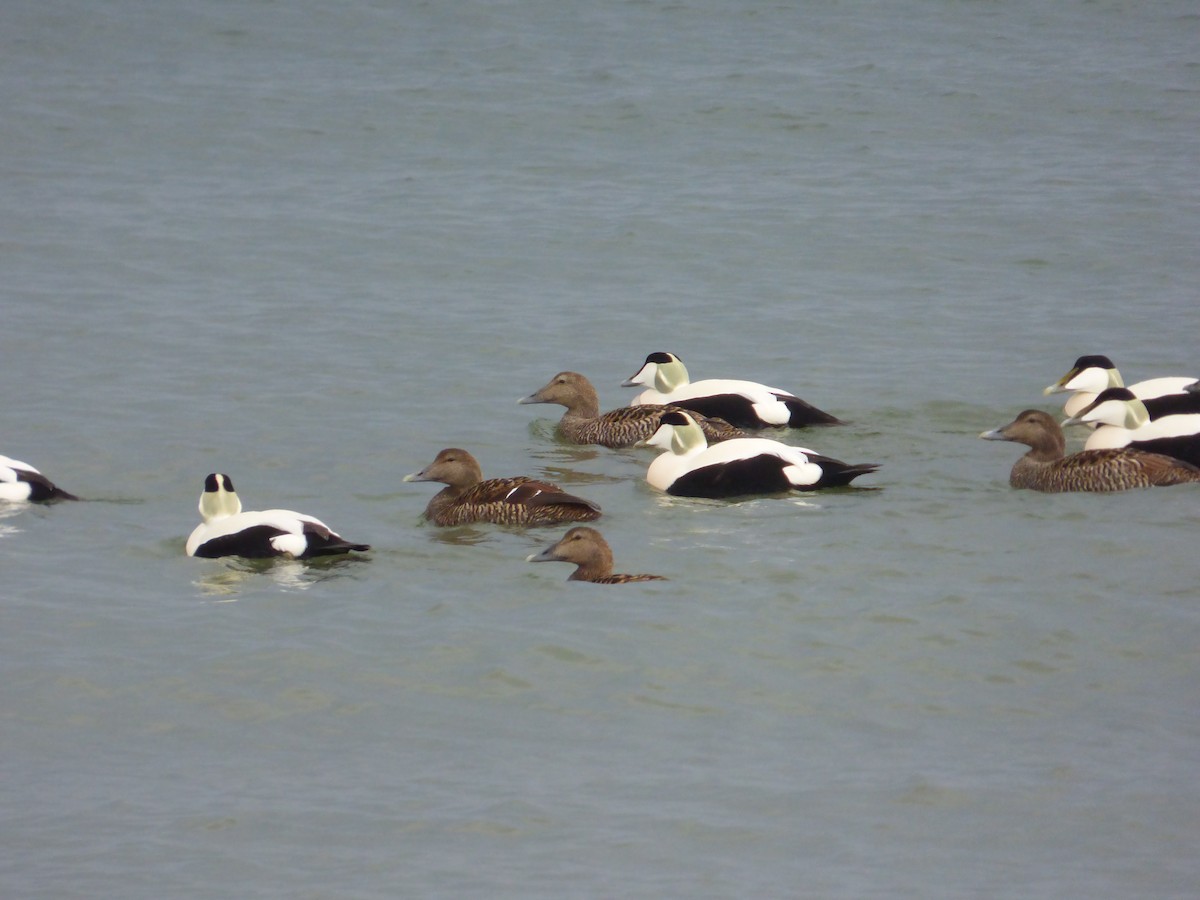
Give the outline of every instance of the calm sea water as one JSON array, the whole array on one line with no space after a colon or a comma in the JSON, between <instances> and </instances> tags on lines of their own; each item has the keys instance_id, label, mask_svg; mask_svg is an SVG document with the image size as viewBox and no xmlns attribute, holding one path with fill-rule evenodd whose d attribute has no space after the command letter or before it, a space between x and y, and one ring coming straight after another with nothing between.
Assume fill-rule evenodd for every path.
<instances>
[{"instance_id":1,"label":"calm sea water","mask_svg":"<svg viewBox=\"0 0 1200 900\"><path fill-rule=\"evenodd\" d=\"M612 3L14 2L0 12L1 365L7 386L1 452L29 461L90 502L1 510L0 892L6 897L1000 897L1175 898L1200 894L1197 539L1200 495L1186 488L1110 496L1042 496L1008 490L1006 473L1020 450L975 439L1029 405L1055 409L1039 392L1083 353L1109 353L1129 379L1199 372L1200 16L1190 2ZM857 491L729 504L667 500L644 486L647 452L565 447L553 437L554 409L515 404L562 368L586 373L610 408L630 399L617 385L652 351L671 349L698 377L742 376L789 388L853 424L781 438L882 469ZM434 488L399 481L449 444L470 448L489 475L547 475L600 502L619 571L655 571L671 580L616 589L566 584L567 566L525 564L559 530L431 529L419 516ZM230 472L249 507L297 507L376 547L366 559L259 566L183 557L204 475Z\"/></svg>"}]
</instances>

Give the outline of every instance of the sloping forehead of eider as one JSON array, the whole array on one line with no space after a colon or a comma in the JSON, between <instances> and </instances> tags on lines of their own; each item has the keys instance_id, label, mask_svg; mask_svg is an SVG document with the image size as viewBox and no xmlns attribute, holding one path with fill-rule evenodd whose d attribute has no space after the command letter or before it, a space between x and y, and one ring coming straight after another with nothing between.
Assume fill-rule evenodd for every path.
<instances>
[{"instance_id":1,"label":"sloping forehead of eider","mask_svg":"<svg viewBox=\"0 0 1200 900\"><path fill-rule=\"evenodd\" d=\"M204 489L205 493L216 493L222 490L233 492L234 488L232 481L229 476L221 473L212 473L207 476L205 480Z\"/></svg>"},{"instance_id":2,"label":"sloping forehead of eider","mask_svg":"<svg viewBox=\"0 0 1200 900\"><path fill-rule=\"evenodd\" d=\"M1078 358L1074 363L1073 370L1080 371L1090 368L1099 368L1107 370L1116 368L1114 364L1108 357L1101 355L1086 355Z\"/></svg>"}]
</instances>

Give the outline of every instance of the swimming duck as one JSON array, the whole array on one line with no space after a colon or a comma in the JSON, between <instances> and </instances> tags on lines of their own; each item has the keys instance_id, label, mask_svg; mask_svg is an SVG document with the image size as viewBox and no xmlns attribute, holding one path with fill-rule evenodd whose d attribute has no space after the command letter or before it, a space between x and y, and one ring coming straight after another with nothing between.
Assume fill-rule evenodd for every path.
<instances>
[{"instance_id":1,"label":"swimming duck","mask_svg":"<svg viewBox=\"0 0 1200 900\"><path fill-rule=\"evenodd\" d=\"M631 446L650 437L657 429L662 412L671 407L645 406L624 407L600 414L597 392L588 379L579 373L563 371L535 393L520 399L519 404L551 403L565 406L566 410L558 425L560 433L568 440L577 444L597 444L613 448ZM697 422L704 431L706 439L713 443L736 437L747 437L745 433L720 419L711 419L697 415Z\"/></svg>"},{"instance_id":2,"label":"swimming duck","mask_svg":"<svg viewBox=\"0 0 1200 900\"><path fill-rule=\"evenodd\" d=\"M566 580L605 584L618 584L666 579L661 576L644 574L635 575L623 574L613 574L613 558L610 546L597 530L584 526L577 526L572 528L557 542L538 554L532 554L525 559L530 562L559 561L575 563L577 568Z\"/></svg>"},{"instance_id":3,"label":"swimming duck","mask_svg":"<svg viewBox=\"0 0 1200 900\"><path fill-rule=\"evenodd\" d=\"M982 439L1023 443L1031 448L1012 468L1009 479L1011 487L1052 493L1065 492L1106 492L1200 481L1200 468L1165 455L1128 448L1092 449L1065 456L1065 438L1059 424L1045 412L1030 409L1021 412L1010 424L979 434Z\"/></svg>"},{"instance_id":4,"label":"swimming duck","mask_svg":"<svg viewBox=\"0 0 1200 900\"><path fill-rule=\"evenodd\" d=\"M1063 424L1097 424L1084 445L1087 450L1130 446L1145 451L1165 454L1200 466L1200 394L1186 391L1176 397L1177 412L1151 419L1146 408L1146 402L1139 399L1128 388L1107 388L1077 414L1064 420Z\"/></svg>"},{"instance_id":5,"label":"swimming duck","mask_svg":"<svg viewBox=\"0 0 1200 900\"><path fill-rule=\"evenodd\" d=\"M592 502L565 492L556 485L523 476L483 480L479 462L468 452L457 447L441 450L433 462L420 471L403 477L405 482L432 481L448 485L431 499L425 511L425 516L439 526L459 525L475 522L488 522L504 525L547 525L573 521L592 521L601 515L600 507Z\"/></svg>"},{"instance_id":6,"label":"swimming duck","mask_svg":"<svg viewBox=\"0 0 1200 900\"><path fill-rule=\"evenodd\" d=\"M229 475L214 473L207 476L199 504L202 523L193 530L186 543L187 556L206 558L237 556L252 558L287 557L302 559L370 549L370 545L348 542L316 518L290 510L278 509L242 512L242 506Z\"/></svg>"},{"instance_id":7,"label":"swimming duck","mask_svg":"<svg viewBox=\"0 0 1200 900\"><path fill-rule=\"evenodd\" d=\"M57 487L37 469L24 462L0 454L0 500L43 502L63 500L79 500L77 497Z\"/></svg>"},{"instance_id":8,"label":"swimming duck","mask_svg":"<svg viewBox=\"0 0 1200 900\"><path fill-rule=\"evenodd\" d=\"M674 405L707 416L720 418L738 428L789 427L842 424L837 418L820 410L788 392L750 381L713 379L690 382L686 368L680 359L672 353L658 352L649 354L639 371L623 382L621 386L654 385L634 398L630 405Z\"/></svg>"},{"instance_id":9,"label":"swimming duck","mask_svg":"<svg viewBox=\"0 0 1200 900\"><path fill-rule=\"evenodd\" d=\"M1069 416L1076 416L1087 406L1093 402L1098 394L1109 388L1125 387L1122 377L1109 357L1098 355L1086 355L1078 358L1070 370L1056 382L1046 387L1042 393L1047 396L1063 392L1073 392L1064 405L1064 412ZM1129 390L1145 403L1150 419L1173 414L1176 398L1191 386L1199 383L1196 378L1168 376L1147 380L1128 386Z\"/></svg>"},{"instance_id":10,"label":"swimming duck","mask_svg":"<svg viewBox=\"0 0 1200 900\"><path fill-rule=\"evenodd\" d=\"M645 479L652 485L672 495L709 498L723 498L797 490L806 491L847 485L856 477L877 470L877 464L849 464L817 454L810 450L760 438L734 439L709 447L701 430L688 413L668 412L661 417L659 430L645 443L665 450L650 465Z\"/></svg>"}]
</instances>

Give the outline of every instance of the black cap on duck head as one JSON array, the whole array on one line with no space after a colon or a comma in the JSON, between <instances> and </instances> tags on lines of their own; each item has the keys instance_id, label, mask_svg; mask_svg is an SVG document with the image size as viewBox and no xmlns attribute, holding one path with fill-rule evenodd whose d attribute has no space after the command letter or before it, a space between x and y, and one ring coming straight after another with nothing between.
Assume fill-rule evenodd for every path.
<instances>
[{"instance_id":1,"label":"black cap on duck head","mask_svg":"<svg viewBox=\"0 0 1200 900\"><path fill-rule=\"evenodd\" d=\"M235 489L229 476L221 473L212 473L205 478L204 491L210 493L215 493L221 490L233 492Z\"/></svg>"},{"instance_id":2,"label":"black cap on duck head","mask_svg":"<svg viewBox=\"0 0 1200 900\"><path fill-rule=\"evenodd\" d=\"M660 425L669 425L673 427L680 426L687 426L691 424L685 414L673 410L662 415L660 419Z\"/></svg>"},{"instance_id":3,"label":"black cap on duck head","mask_svg":"<svg viewBox=\"0 0 1200 900\"><path fill-rule=\"evenodd\" d=\"M1073 371L1079 371L1090 368L1114 369L1115 365L1108 357L1101 355L1085 355L1078 358L1073 365Z\"/></svg>"},{"instance_id":4,"label":"black cap on duck head","mask_svg":"<svg viewBox=\"0 0 1200 900\"><path fill-rule=\"evenodd\" d=\"M666 352L655 352L650 354L646 358L645 363L664 364L668 364L679 359L673 354Z\"/></svg>"}]
</instances>

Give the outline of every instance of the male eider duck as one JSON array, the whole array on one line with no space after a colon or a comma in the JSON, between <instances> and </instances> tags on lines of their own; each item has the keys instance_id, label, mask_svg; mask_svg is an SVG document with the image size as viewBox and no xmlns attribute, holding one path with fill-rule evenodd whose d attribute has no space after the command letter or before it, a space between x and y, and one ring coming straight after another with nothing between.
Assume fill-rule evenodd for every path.
<instances>
[{"instance_id":1,"label":"male eider duck","mask_svg":"<svg viewBox=\"0 0 1200 900\"><path fill-rule=\"evenodd\" d=\"M612 448L628 447L647 439L658 429L660 415L672 407L642 406L624 407L600 414L597 392L588 379L579 373L565 371L559 373L537 392L518 400L520 404L550 403L565 406L566 411L558 423L559 433L570 442L578 444L597 444ZM745 433L720 419L711 419L697 415L697 420L709 442L714 443L736 437L747 437Z\"/></svg>"},{"instance_id":2,"label":"male eider duck","mask_svg":"<svg viewBox=\"0 0 1200 900\"><path fill-rule=\"evenodd\" d=\"M316 518L289 510L277 509L244 512L229 475L215 473L207 476L198 507L203 521L192 533L186 544L187 556L206 558L237 556L249 558L287 557L299 559L369 550L370 545L348 542Z\"/></svg>"},{"instance_id":3,"label":"male eider duck","mask_svg":"<svg viewBox=\"0 0 1200 900\"><path fill-rule=\"evenodd\" d=\"M480 465L469 452L454 447L441 450L433 462L420 471L403 477L405 482L432 481L448 485L431 499L425 511L426 517L437 525L449 526L480 522L508 525L548 525L574 521L592 521L601 515L600 507L592 502L565 492L556 485L523 476L483 480Z\"/></svg>"},{"instance_id":4,"label":"male eider duck","mask_svg":"<svg viewBox=\"0 0 1200 900\"><path fill-rule=\"evenodd\" d=\"M646 479L651 485L672 495L707 498L725 498L796 490L805 491L848 485L855 477L875 471L877 464L847 464L809 450L762 438L733 439L708 447L701 430L688 413L668 412L661 417L659 430L645 443L665 450L650 464Z\"/></svg>"},{"instance_id":5,"label":"male eider duck","mask_svg":"<svg viewBox=\"0 0 1200 900\"><path fill-rule=\"evenodd\" d=\"M643 574L613 574L613 558L610 546L598 531L590 527L578 526L572 528L557 542L538 554L532 554L525 559L530 562L561 561L577 564L575 571L568 577L567 581L581 581L600 584L619 584L667 579L662 576Z\"/></svg>"},{"instance_id":6,"label":"male eider duck","mask_svg":"<svg viewBox=\"0 0 1200 900\"><path fill-rule=\"evenodd\" d=\"M1200 394L1188 392L1178 395L1177 412L1152 419L1149 415L1145 403L1126 388L1108 388L1100 393L1091 403L1074 416L1064 420L1063 425L1078 424L1096 425L1085 443L1085 449L1131 447L1149 452L1165 454L1200 466Z\"/></svg>"},{"instance_id":7,"label":"male eider duck","mask_svg":"<svg viewBox=\"0 0 1200 900\"><path fill-rule=\"evenodd\" d=\"M1064 412L1071 417L1076 416L1096 399L1097 395L1109 388L1126 387L1118 370L1108 357L1101 355L1086 355L1078 358L1070 370L1056 382L1046 387L1042 393L1047 396L1063 392L1073 392L1064 405ZM1148 415L1152 419L1175 413L1178 397L1192 386L1200 384L1195 377L1168 376L1148 380L1127 386L1129 390L1146 405Z\"/></svg>"},{"instance_id":8,"label":"male eider duck","mask_svg":"<svg viewBox=\"0 0 1200 900\"><path fill-rule=\"evenodd\" d=\"M77 497L59 488L38 470L29 464L0 454L0 500L15 501L46 502L65 500L79 500Z\"/></svg>"},{"instance_id":9,"label":"male eider duck","mask_svg":"<svg viewBox=\"0 0 1200 900\"><path fill-rule=\"evenodd\" d=\"M1168 456L1127 448L1086 450L1065 457L1065 439L1059 424L1045 412L1030 409L1022 412L1009 425L979 434L982 439L1023 443L1031 448L1012 468L1009 478L1011 487L1052 493L1065 492L1110 492L1155 486L1163 486L1200 481L1200 468Z\"/></svg>"},{"instance_id":10,"label":"male eider duck","mask_svg":"<svg viewBox=\"0 0 1200 900\"><path fill-rule=\"evenodd\" d=\"M788 392L750 381L711 379L690 383L686 368L680 359L672 353L658 352L649 355L637 373L623 382L621 386L654 385L634 398L630 405L673 405L707 416L720 418L734 426L742 428L793 427L842 424L840 420Z\"/></svg>"}]
</instances>

